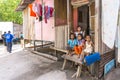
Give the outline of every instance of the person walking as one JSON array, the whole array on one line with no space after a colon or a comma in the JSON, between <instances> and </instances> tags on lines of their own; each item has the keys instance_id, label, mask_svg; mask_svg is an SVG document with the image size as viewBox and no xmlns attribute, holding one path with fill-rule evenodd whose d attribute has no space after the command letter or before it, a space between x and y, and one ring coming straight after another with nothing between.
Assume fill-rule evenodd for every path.
<instances>
[{"instance_id":1,"label":"person walking","mask_svg":"<svg viewBox=\"0 0 120 80\"><path fill-rule=\"evenodd\" d=\"M21 31L20 36L21 47L24 48L24 37L22 32Z\"/></svg>"},{"instance_id":2,"label":"person walking","mask_svg":"<svg viewBox=\"0 0 120 80\"><path fill-rule=\"evenodd\" d=\"M6 46L6 39L5 35L6 37L6 32L4 32L4 35L3 33L2 38L4 46Z\"/></svg>"},{"instance_id":3,"label":"person walking","mask_svg":"<svg viewBox=\"0 0 120 80\"><path fill-rule=\"evenodd\" d=\"M6 33L6 38L7 50L10 54L12 50L12 41L14 37L13 36L9 30L7 34Z\"/></svg>"}]
</instances>

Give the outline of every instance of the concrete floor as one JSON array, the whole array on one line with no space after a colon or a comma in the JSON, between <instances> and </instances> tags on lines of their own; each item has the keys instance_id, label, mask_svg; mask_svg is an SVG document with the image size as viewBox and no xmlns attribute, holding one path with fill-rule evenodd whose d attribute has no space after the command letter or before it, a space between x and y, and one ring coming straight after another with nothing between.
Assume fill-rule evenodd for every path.
<instances>
[{"instance_id":1,"label":"concrete floor","mask_svg":"<svg viewBox=\"0 0 120 80\"><path fill-rule=\"evenodd\" d=\"M53 61L48 59L32 53L26 50L22 50L20 45L13 45L13 53L11 54L9 54L5 52L5 48L4 46L0 46L0 80L97 80L89 76L88 75L88 74L84 72L82 72L81 77L77 79L75 78L71 78L71 77L75 71L75 69L70 67L70 64L65 67L67 68L63 71L61 71L61 66L62 68L63 61ZM120 80L120 68L119 68L112 70L105 78L105 80Z\"/></svg>"},{"instance_id":2,"label":"concrete floor","mask_svg":"<svg viewBox=\"0 0 120 80\"><path fill-rule=\"evenodd\" d=\"M58 61L58 62L47 59L40 56L32 53L28 51L19 51L21 52L16 52L16 53L5 56L0 58L0 80L96 80L94 79L93 79L87 75L83 75L83 73L80 78L77 79L73 78L74 79L71 78L72 74L76 71L75 70L74 68L70 68L70 65L66 66L66 69L63 71L61 71L61 69L63 61Z\"/></svg>"},{"instance_id":3,"label":"concrete floor","mask_svg":"<svg viewBox=\"0 0 120 80\"><path fill-rule=\"evenodd\" d=\"M48 68L46 67L53 63L53 61L48 60L37 55L32 54L26 51L27 52L22 51L17 53L16 54L12 54L8 56L0 58L0 65L1 63L0 70L0 80L37 80L35 79L39 78L39 76L49 71L50 70L44 70Z\"/></svg>"}]
</instances>

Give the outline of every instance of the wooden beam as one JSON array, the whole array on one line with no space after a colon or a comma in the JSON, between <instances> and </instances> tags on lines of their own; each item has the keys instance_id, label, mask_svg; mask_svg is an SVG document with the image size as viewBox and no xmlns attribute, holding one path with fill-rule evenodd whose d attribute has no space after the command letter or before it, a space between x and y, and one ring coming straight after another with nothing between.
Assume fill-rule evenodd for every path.
<instances>
[{"instance_id":1,"label":"wooden beam","mask_svg":"<svg viewBox=\"0 0 120 80\"><path fill-rule=\"evenodd\" d=\"M39 47L50 45L53 45L50 43L46 43L48 44L40 45L35 45L36 48ZM34 46L29 46L31 47L27 47L30 48L34 48Z\"/></svg>"},{"instance_id":2,"label":"wooden beam","mask_svg":"<svg viewBox=\"0 0 120 80\"><path fill-rule=\"evenodd\" d=\"M35 51L31 51L31 52L39 55L46 58L56 61L58 60L58 58L51 55L42 53Z\"/></svg>"},{"instance_id":3,"label":"wooden beam","mask_svg":"<svg viewBox=\"0 0 120 80\"><path fill-rule=\"evenodd\" d=\"M62 52L67 53L68 51L67 50L61 49L54 47L49 47L52 49Z\"/></svg>"},{"instance_id":4,"label":"wooden beam","mask_svg":"<svg viewBox=\"0 0 120 80\"><path fill-rule=\"evenodd\" d=\"M100 0L96 0L95 3L95 50L96 52L100 52L101 53L100 47L103 47L99 45L103 43L100 43L100 39L101 41L100 36L101 32L100 31L101 26L100 21L100 2L99 4Z\"/></svg>"}]
</instances>

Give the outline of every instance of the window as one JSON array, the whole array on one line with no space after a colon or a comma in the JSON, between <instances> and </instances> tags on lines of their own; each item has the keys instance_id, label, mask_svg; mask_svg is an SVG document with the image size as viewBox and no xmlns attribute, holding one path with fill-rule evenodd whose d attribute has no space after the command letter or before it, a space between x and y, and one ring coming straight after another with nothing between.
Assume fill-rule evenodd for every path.
<instances>
[{"instance_id":1,"label":"window","mask_svg":"<svg viewBox=\"0 0 120 80\"><path fill-rule=\"evenodd\" d=\"M55 4L55 26L66 25L67 23L67 0L54 0Z\"/></svg>"}]
</instances>

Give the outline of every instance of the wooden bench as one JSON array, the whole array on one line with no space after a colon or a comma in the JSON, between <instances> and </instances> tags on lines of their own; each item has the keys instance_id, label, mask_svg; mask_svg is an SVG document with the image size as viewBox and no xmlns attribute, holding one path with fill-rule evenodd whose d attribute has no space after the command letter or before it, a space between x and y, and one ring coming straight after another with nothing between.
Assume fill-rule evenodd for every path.
<instances>
[{"instance_id":1,"label":"wooden bench","mask_svg":"<svg viewBox=\"0 0 120 80\"><path fill-rule=\"evenodd\" d=\"M64 58L64 62L62 68L63 71L67 62L67 60L77 63L78 65L77 71L72 75L72 78L76 76L77 79L81 74L82 64L79 59L77 55L69 56L71 55L63 55L62 57Z\"/></svg>"},{"instance_id":2,"label":"wooden bench","mask_svg":"<svg viewBox=\"0 0 120 80\"><path fill-rule=\"evenodd\" d=\"M63 67L62 65L62 69L63 71L68 60L78 64L78 66L77 70L72 76L72 78L76 76L76 78L80 76L81 74L82 64L79 59L77 55L74 55L72 56L64 54L62 57L63 59L64 57ZM59 51L64 53L68 53L68 51L64 49L60 49L55 47L50 47L50 48L55 50L55 54L57 54L56 50L57 51Z\"/></svg>"}]
</instances>

